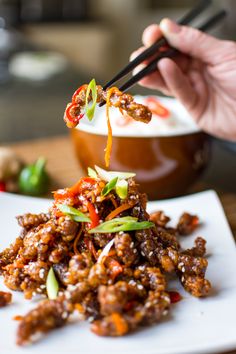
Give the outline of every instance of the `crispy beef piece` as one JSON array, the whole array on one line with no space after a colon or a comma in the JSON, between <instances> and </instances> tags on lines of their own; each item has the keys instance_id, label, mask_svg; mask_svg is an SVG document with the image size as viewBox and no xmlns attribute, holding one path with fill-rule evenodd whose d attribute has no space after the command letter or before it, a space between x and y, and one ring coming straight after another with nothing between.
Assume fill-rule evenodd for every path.
<instances>
[{"instance_id":1,"label":"crispy beef piece","mask_svg":"<svg viewBox=\"0 0 236 354\"><path fill-rule=\"evenodd\" d=\"M211 284L208 280L203 277L198 276L194 276L185 274L186 275L183 274L180 279L182 284L186 291L187 291L192 295L196 297L204 297L208 295L211 289Z\"/></svg>"},{"instance_id":2,"label":"crispy beef piece","mask_svg":"<svg viewBox=\"0 0 236 354\"><path fill-rule=\"evenodd\" d=\"M47 222L50 218L50 214L46 213L35 214L27 213L23 215L21 215L16 217L19 225L27 230L29 230L34 227L38 226Z\"/></svg>"},{"instance_id":3,"label":"crispy beef piece","mask_svg":"<svg viewBox=\"0 0 236 354\"><path fill-rule=\"evenodd\" d=\"M3 274L4 272L4 267L7 265L12 263L15 259L18 253L20 248L22 247L23 243L22 239L19 237L17 238L16 238L15 242L10 245L11 246L7 248L2 252L0 254L0 274Z\"/></svg>"},{"instance_id":4,"label":"crispy beef piece","mask_svg":"<svg viewBox=\"0 0 236 354\"><path fill-rule=\"evenodd\" d=\"M157 225L155 226L165 227L166 225L170 220L171 219L167 216L165 214L163 211L156 211L158 212L154 212L150 214L150 221L154 222Z\"/></svg>"},{"instance_id":5,"label":"crispy beef piece","mask_svg":"<svg viewBox=\"0 0 236 354\"><path fill-rule=\"evenodd\" d=\"M84 280L85 279L87 279L91 268L93 264L91 256L87 253L83 252L85 253L78 254L73 256L72 257L69 262L68 272L66 282L68 284L75 284Z\"/></svg>"},{"instance_id":6,"label":"crispy beef piece","mask_svg":"<svg viewBox=\"0 0 236 354\"><path fill-rule=\"evenodd\" d=\"M104 248L108 242L114 238L114 234L112 233L108 233L102 234L98 233L97 235L96 232L93 236L93 240L95 245L101 248Z\"/></svg>"},{"instance_id":7,"label":"crispy beef piece","mask_svg":"<svg viewBox=\"0 0 236 354\"><path fill-rule=\"evenodd\" d=\"M70 312L66 303L62 301L58 300L45 300L39 304L36 308L31 311L25 316L24 316L19 325L17 333L17 345L24 345L33 340L36 335L46 333L56 328L61 327L66 323L69 316Z\"/></svg>"},{"instance_id":8,"label":"crispy beef piece","mask_svg":"<svg viewBox=\"0 0 236 354\"><path fill-rule=\"evenodd\" d=\"M118 108L122 111L124 111L131 117L135 120L140 121L147 123L152 119L152 113L148 107L141 104L135 102L133 97L129 94L123 93L117 88L113 86L112 91L110 96L109 103L112 106ZM73 103L75 103L74 105L68 104L64 116L64 120L69 128L75 127L79 122L78 117L84 109L86 102L86 93L88 85L84 85L80 91L74 99ZM107 99L107 91L103 91L102 87L99 85L96 86L97 92L97 104ZM88 97L88 101L92 100L92 96L91 93ZM68 119L67 114L68 112L72 119Z\"/></svg>"},{"instance_id":9,"label":"crispy beef piece","mask_svg":"<svg viewBox=\"0 0 236 354\"><path fill-rule=\"evenodd\" d=\"M72 220L71 218L67 217L60 217L57 222L57 232L59 232L60 233L62 238L65 242L69 242L73 240L77 234L79 229L79 227L78 223Z\"/></svg>"},{"instance_id":10,"label":"crispy beef piece","mask_svg":"<svg viewBox=\"0 0 236 354\"><path fill-rule=\"evenodd\" d=\"M12 299L12 294L8 292L0 291L0 308L3 307L4 307L11 303Z\"/></svg>"},{"instance_id":11,"label":"crispy beef piece","mask_svg":"<svg viewBox=\"0 0 236 354\"><path fill-rule=\"evenodd\" d=\"M108 273L108 271L102 263L96 263L91 267L89 272L88 281L90 285L92 288L96 288L100 285L105 284L107 284L109 280Z\"/></svg>"},{"instance_id":12,"label":"crispy beef piece","mask_svg":"<svg viewBox=\"0 0 236 354\"><path fill-rule=\"evenodd\" d=\"M115 284L106 286L100 285L98 289L98 300L100 304L100 310L102 315L109 315L115 312L120 312L124 311L127 305L131 301L139 301L146 296L146 290L141 284L134 280L130 280L128 284L126 281L119 281Z\"/></svg>"},{"instance_id":13,"label":"crispy beef piece","mask_svg":"<svg viewBox=\"0 0 236 354\"><path fill-rule=\"evenodd\" d=\"M137 279L141 280L141 284L137 284L134 280L128 283L124 282L119 282L112 286L106 287L100 287L99 292L99 299L101 306L101 313L105 316L101 319L97 320L92 323L91 330L96 334L102 336L121 336L135 329L140 325L156 323L160 320L163 315L167 314L170 304L170 300L169 296L165 291L165 286L166 286L164 277L159 268L144 267L141 271L137 269L136 276Z\"/></svg>"},{"instance_id":14,"label":"crispy beef piece","mask_svg":"<svg viewBox=\"0 0 236 354\"><path fill-rule=\"evenodd\" d=\"M118 256L126 266L130 266L138 262L139 258L138 252L134 242L129 234L121 232L122 233L117 233L115 237L115 248Z\"/></svg>"},{"instance_id":15,"label":"crispy beef piece","mask_svg":"<svg viewBox=\"0 0 236 354\"><path fill-rule=\"evenodd\" d=\"M64 286L68 285L66 284L66 280L68 273L68 265L65 263L58 263L53 265L53 269L57 279L61 282L60 283L64 285Z\"/></svg>"},{"instance_id":16,"label":"crispy beef piece","mask_svg":"<svg viewBox=\"0 0 236 354\"><path fill-rule=\"evenodd\" d=\"M196 257L203 257L205 255L206 251L206 240L205 240L201 237L197 237L194 242L194 247L191 248L183 251L182 254L190 255Z\"/></svg>"},{"instance_id":17,"label":"crispy beef piece","mask_svg":"<svg viewBox=\"0 0 236 354\"><path fill-rule=\"evenodd\" d=\"M192 233L199 225L199 219L196 215L192 215L186 212L182 214L179 220L177 225L177 229L180 235L188 235Z\"/></svg>"},{"instance_id":18,"label":"crispy beef piece","mask_svg":"<svg viewBox=\"0 0 236 354\"><path fill-rule=\"evenodd\" d=\"M158 231L157 234L158 239L160 240L164 247L171 247L177 250L181 247L180 246L179 242L177 238L174 234L172 234L167 231Z\"/></svg>"}]
</instances>

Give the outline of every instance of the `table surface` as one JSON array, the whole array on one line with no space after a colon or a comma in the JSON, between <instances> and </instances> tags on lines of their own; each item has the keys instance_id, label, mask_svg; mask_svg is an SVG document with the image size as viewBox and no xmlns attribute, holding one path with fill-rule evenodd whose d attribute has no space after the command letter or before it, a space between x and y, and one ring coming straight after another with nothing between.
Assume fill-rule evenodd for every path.
<instances>
[{"instance_id":1,"label":"table surface","mask_svg":"<svg viewBox=\"0 0 236 354\"><path fill-rule=\"evenodd\" d=\"M13 150L27 163L31 163L40 156L44 156L48 160L47 168L53 180L53 189L66 187L74 184L83 174L83 172L76 159L70 139L68 136L61 136L57 137L28 141L10 145ZM226 193L217 190L233 233L236 241L236 194ZM210 186L201 183L194 186L190 192L194 192L209 189L214 189L214 186ZM236 351L228 353L231 354L236 354Z\"/></svg>"}]
</instances>

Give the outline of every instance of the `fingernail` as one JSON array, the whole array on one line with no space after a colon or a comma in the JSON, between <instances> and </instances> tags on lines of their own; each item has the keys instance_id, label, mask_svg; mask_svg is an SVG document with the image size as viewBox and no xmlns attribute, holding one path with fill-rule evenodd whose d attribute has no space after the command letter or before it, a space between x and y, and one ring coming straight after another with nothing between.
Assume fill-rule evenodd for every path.
<instances>
[{"instance_id":1,"label":"fingernail","mask_svg":"<svg viewBox=\"0 0 236 354\"><path fill-rule=\"evenodd\" d=\"M163 19L160 24L160 27L163 33L172 33L176 34L180 32L181 30L181 26L180 26L175 22L169 19Z\"/></svg>"}]
</instances>

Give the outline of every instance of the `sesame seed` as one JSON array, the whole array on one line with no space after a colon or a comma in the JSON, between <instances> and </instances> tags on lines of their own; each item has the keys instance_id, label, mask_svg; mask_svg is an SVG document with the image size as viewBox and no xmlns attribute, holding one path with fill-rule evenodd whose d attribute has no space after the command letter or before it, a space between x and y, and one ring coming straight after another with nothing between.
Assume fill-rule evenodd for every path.
<instances>
[{"instance_id":1,"label":"sesame seed","mask_svg":"<svg viewBox=\"0 0 236 354\"><path fill-rule=\"evenodd\" d=\"M62 319L66 319L68 316L67 312L65 310L62 314Z\"/></svg>"}]
</instances>

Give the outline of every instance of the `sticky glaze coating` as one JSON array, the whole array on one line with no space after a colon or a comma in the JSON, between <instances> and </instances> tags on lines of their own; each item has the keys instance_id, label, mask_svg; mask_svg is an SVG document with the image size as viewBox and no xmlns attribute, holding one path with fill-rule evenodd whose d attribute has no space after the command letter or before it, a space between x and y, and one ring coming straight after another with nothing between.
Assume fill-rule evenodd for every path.
<instances>
[{"instance_id":1,"label":"sticky glaze coating","mask_svg":"<svg viewBox=\"0 0 236 354\"><path fill-rule=\"evenodd\" d=\"M106 91L104 91L100 85L96 85L97 95L97 103L107 101L107 95L109 90L112 90L109 100L109 105L120 109L122 114L124 112L135 120L147 123L152 119L152 113L148 107L141 104L135 102L133 96L129 94L121 92L118 88L114 87ZM86 93L88 85L84 84L81 88L78 93L73 96L73 101L67 105L66 110L64 116L64 120L69 128L75 127L79 122L80 118L77 118L84 112L84 108L86 103ZM89 103L92 99L91 92L88 98Z\"/></svg>"},{"instance_id":2,"label":"sticky glaze coating","mask_svg":"<svg viewBox=\"0 0 236 354\"><path fill-rule=\"evenodd\" d=\"M121 199L113 188L105 197L102 192L107 182L99 178L84 177L73 187L60 190L54 193L55 201L46 214L26 214L17 218L22 231L14 243L0 254L0 271L6 284L10 289L24 292L25 297L29 299L36 294L46 297L46 281L49 270L53 267L60 289L57 299L53 300L45 299L34 309L21 318L17 334L17 344L26 345L38 336L65 325L71 316L79 313L79 318L87 319L91 324L91 331L100 336L121 336L133 331L142 326L157 323L169 312L171 305L166 274L170 273L178 278L184 289L194 296L201 297L209 293L211 286L205 275L208 263L204 257L206 250L206 241L198 236L192 249L182 250L178 238L179 234L188 233L196 229L195 215L182 216L176 228L168 226L170 219L162 210L149 215L146 210L147 199L145 194L140 193L134 179L128 179L128 193L126 199ZM154 224L151 228L134 231L102 233L89 233L92 223L99 224L114 217L123 217L126 216L136 217L139 222L152 220ZM76 222L57 207L62 204L75 208L92 218L90 222ZM100 256L106 245L112 241L111 247L104 256Z\"/></svg>"}]
</instances>

